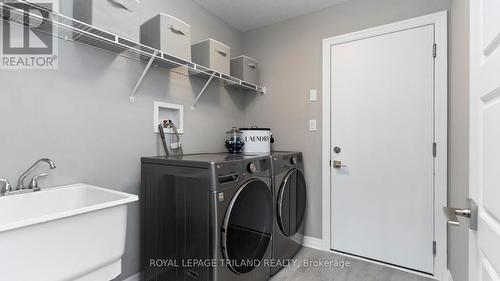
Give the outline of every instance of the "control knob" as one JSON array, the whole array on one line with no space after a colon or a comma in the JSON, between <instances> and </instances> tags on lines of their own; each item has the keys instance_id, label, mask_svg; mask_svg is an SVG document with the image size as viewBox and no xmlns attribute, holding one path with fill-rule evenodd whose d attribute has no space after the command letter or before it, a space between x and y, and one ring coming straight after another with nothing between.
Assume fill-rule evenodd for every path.
<instances>
[{"instance_id":1,"label":"control knob","mask_svg":"<svg viewBox=\"0 0 500 281\"><path fill-rule=\"evenodd\" d=\"M252 163L248 164L248 172L253 174L254 173L258 172L257 171L257 165L255 163L251 162Z\"/></svg>"}]
</instances>

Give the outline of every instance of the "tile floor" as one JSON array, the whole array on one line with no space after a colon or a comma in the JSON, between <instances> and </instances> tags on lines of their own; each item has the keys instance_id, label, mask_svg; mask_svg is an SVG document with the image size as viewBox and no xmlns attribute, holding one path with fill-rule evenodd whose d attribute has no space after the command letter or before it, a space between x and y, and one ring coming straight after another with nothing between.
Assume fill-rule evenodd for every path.
<instances>
[{"instance_id":1,"label":"tile floor","mask_svg":"<svg viewBox=\"0 0 500 281\"><path fill-rule=\"evenodd\" d=\"M431 279L425 278L401 271L366 262L316 250L309 248L303 248L296 256L297 262L297 266L291 266L283 269L270 279L270 281L432 281ZM343 267L339 266L335 267L326 266L320 267L308 267L304 260L312 261L324 260L333 261L350 261L350 267Z\"/></svg>"}]
</instances>

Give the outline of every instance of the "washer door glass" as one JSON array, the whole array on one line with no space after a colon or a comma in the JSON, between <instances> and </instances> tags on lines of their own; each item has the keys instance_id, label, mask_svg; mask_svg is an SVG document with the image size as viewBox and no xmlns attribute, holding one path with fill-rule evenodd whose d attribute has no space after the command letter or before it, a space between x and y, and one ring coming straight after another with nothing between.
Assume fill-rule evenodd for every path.
<instances>
[{"instance_id":1,"label":"washer door glass","mask_svg":"<svg viewBox=\"0 0 500 281\"><path fill-rule=\"evenodd\" d=\"M307 197L305 179L303 173L297 169L292 169L287 174L281 184L278 195L277 209L278 219L278 224L283 234L288 237L295 235L301 227L304 217Z\"/></svg>"},{"instance_id":2,"label":"washer door glass","mask_svg":"<svg viewBox=\"0 0 500 281\"><path fill-rule=\"evenodd\" d=\"M233 198L226 213L222 231L222 250L230 268L235 272L240 274L249 272L253 270L263 258L268 248L271 238L273 219L272 194L268 185L260 180L250 180L243 185L237 192Z\"/></svg>"}]
</instances>

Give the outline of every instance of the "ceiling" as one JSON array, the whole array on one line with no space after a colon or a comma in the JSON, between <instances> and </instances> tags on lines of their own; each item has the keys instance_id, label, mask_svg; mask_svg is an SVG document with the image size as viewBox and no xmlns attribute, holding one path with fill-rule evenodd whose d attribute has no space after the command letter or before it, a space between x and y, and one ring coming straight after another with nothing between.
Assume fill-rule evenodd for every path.
<instances>
[{"instance_id":1,"label":"ceiling","mask_svg":"<svg viewBox=\"0 0 500 281\"><path fill-rule=\"evenodd\" d=\"M243 32L251 30L298 16L313 12L345 2L350 0L193 0L210 11L230 25Z\"/></svg>"}]
</instances>

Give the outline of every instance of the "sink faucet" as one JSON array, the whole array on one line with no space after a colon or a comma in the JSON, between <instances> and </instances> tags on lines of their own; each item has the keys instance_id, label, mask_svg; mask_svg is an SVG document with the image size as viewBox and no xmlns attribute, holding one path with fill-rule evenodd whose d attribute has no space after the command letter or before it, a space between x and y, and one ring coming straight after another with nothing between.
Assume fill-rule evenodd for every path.
<instances>
[{"instance_id":1,"label":"sink faucet","mask_svg":"<svg viewBox=\"0 0 500 281\"><path fill-rule=\"evenodd\" d=\"M0 180L0 197L6 195L7 193L12 191L12 188L8 180L3 178L1 179Z\"/></svg>"},{"instance_id":2,"label":"sink faucet","mask_svg":"<svg viewBox=\"0 0 500 281\"><path fill-rule=\"evenodd\" d=\"M17 186L17 190L26 189L28 188L24 185L24 182L26 178L38 165L39 164L43 162L47 163L49 165L50 169L54 169L57 167L56 166L53 161L47 158L42 158L36 162L21 175L18 180Z\"/></svg>"}]
</instances>

